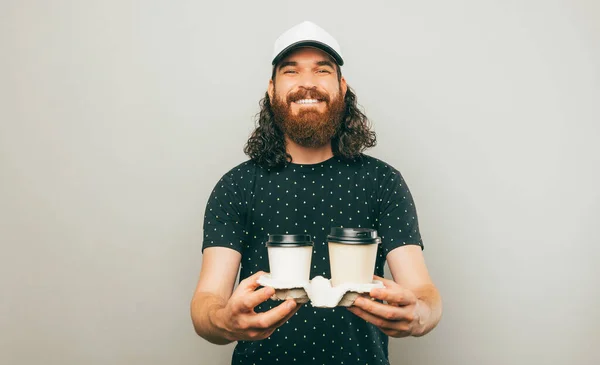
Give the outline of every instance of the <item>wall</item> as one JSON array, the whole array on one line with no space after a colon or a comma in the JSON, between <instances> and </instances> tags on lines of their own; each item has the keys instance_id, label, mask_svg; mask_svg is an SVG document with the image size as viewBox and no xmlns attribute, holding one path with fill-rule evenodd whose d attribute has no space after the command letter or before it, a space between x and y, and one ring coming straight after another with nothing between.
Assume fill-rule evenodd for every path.
<instances>
[{"instance_id":1,"label":"wall","mask_svg":"<svg viewBox=\"0 0 600 365\"><path fill-rule=\"evenodd\" d=\"M332 2L58 1L3 1L0 7L0 268L0 364L228 364L232 348L209 345L193 333L188 305L200 270L203 209L209 193L222 174L246 158L241 151L267 85L273 40L284 30L301 21L314 20L339 39L347 62L343 72L377 131L379 144L368 153L399 168L415 197L431 273L444 298L445 316L437 329L426 337L391 341L392 364L600 364L599 274L600 156L600 7L596 1L509 1Z\"/></svg>"}]
</instances>

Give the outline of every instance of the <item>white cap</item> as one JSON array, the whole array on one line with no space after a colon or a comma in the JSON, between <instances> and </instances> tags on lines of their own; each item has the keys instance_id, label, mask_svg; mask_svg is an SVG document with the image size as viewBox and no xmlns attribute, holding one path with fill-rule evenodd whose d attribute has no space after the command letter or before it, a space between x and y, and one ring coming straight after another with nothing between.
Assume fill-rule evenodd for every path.
<instances>
[{"instance_id":1,"label":"white cap","mask_svg":"<svg viewBox=\"0 0 600 365\"><path fill-rule=\"evenodd\" d=\"M308 46L320 49L331 55L340 67L344 62L341 53L341 49L337 41L328 33L324 29L309 21L305 21L285 31L275 42L274 47L272 65L276 64L290 51L295 48L302 46Z\"/></svg>"}]
</instances>

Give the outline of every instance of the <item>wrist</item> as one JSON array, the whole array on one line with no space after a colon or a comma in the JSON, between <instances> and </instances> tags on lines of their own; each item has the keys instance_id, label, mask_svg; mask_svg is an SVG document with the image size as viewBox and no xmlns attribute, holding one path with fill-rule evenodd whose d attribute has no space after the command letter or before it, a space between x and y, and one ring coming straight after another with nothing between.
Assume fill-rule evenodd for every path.
<instances>
[{"instance_id":1,"label":"wrist","mask_svg":"<svg viewBox=\"0 0 600 365\"><path fill-rule=\"evenodd\" d=\"M226 341L226 343L237 341L237 340L227 325L226 320L229 316L224 312L226 312L225 307L217 306L210 309L208 317L211 325L214 328L216 336Z\"/></svg>"},{"instance_id":2,"label":"wrist","mask_svg":"<svg viewBox=\"0 0 600 365\"><path fill-rule=\"evenodd\" d=\"M431 317L431 309L429 305L425 301L418 299L416 304L415 313L415 327L413 328L413 332L412 336L419 337L424 335L429 332L429 324Z\"/></svg>"}]
</instances>

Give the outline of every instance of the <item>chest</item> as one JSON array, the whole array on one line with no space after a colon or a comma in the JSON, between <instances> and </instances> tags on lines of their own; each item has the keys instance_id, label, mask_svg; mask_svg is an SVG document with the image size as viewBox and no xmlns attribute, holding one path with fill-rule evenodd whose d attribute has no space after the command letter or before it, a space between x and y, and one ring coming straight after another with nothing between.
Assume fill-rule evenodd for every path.
<instances>
[{"instance_id":1,"label":"chest","mask_svg":"<svg viewBox=\"0 0 600 365\"><path fill-rule=\"evenodd\" d=\"M306 173L295 171L258 175L250 186L250 198L246 209L245 222L248 237L245 248L245 259L242 270L269 270L265 243L269 234L310 234L314 242L314 247L311 266L311 277L318 275L329 277L329 268L327 236L332 227L378 228L378 221L380 213L380 185L375 176L359 171L339 169L334 172L326 171L311 171Z\"/></svg>"},{"instance_id":2,"label":"chest","mask_svg":"<svg viewBox=\"0 0 600 365\"><path fill-rule=\"evenodd\" d=\"M259 177L253 187L253 197L248 208L248 225L250 233L254 235L307 233L320 238L326 236L332 226L357 227L373 227L379 214L377 185L375 180L371 181L370 177L355 171L340 171L336 173L305 173L275 174Z\"/></svg>"}]
</instances>

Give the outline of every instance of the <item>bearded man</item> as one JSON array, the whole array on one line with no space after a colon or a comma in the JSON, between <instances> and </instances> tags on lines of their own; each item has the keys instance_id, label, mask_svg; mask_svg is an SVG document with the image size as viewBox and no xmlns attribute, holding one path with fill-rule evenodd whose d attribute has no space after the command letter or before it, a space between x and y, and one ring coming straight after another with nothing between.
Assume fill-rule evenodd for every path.
<instances>
[{"instance_id":1,"label":"bearded man","mask_svg":"<svg viewBox=\"0 0 600 365\"><path fill-rule=\"evenodd\" d=\"M365 154L364 150L377 144L367 117L357 108L357 99L340 71L344 62L338 42L327 32L311 22L304 22L283 33L275 42L272 64L273 68L266 95L262 101L257 126L244 149L249 159L227 172L216 185L207 202L204 226L203 259L199 281L191 303L191 316L197 334L214 344L226 344L237 341L232 360L232 364L269 364L282 363L313 364L388 364L388 337L422 336L430 332L439 322L442 311L441 298L428 273L422 252L423 246L414 202L406 183L398 170L385 162ZM373 289L365 296L359 296L350 307L321 308L298 303L293 299L273 301L274 288L260 285L258 279L270 271L266 244L270 235L289 234L307 234L313 239L310 277L331 277L327 235L333 227L371 228L382 238L378 246L373 279L383 282L384 288ZM386 262L394 280L383 279ZM239 285L234 286L239 269Z\"/></svg>"}]
</instances>

